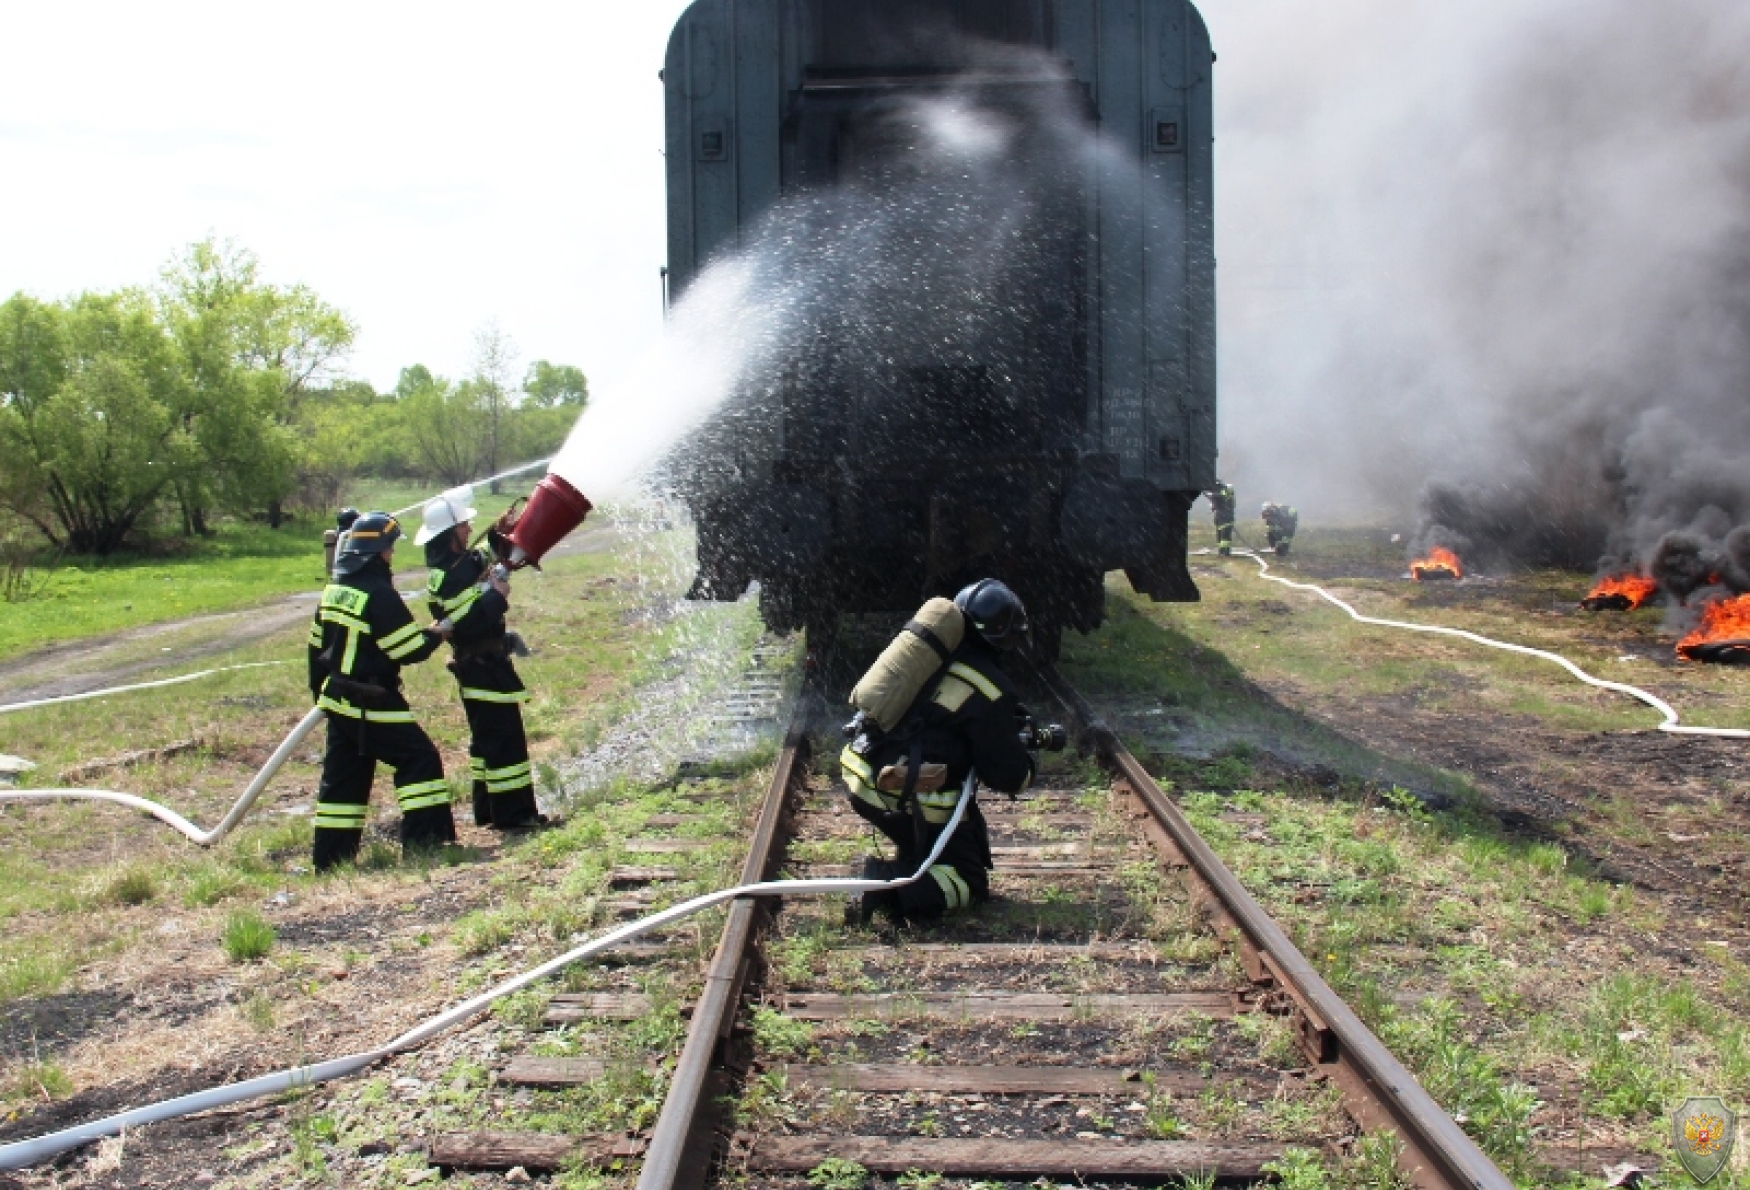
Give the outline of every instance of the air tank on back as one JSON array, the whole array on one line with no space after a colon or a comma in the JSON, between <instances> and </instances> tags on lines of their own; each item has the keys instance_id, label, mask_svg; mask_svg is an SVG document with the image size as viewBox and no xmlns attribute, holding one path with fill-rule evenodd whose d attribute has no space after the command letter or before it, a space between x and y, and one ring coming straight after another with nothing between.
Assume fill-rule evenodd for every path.
<instances>
[{"instance_id":1,"label":"air tank on back","mask_svg":"<svg viewBox=\"0 0 1750 1190\"><path fill-rule=\"evenodd\" d=\"M1039 650L1053 656L1063 628L1090 631L1102 621L1105 573L1123 569L1136 589L1159 601L1198 598L1186 564L1186 519L1193 499L1215 481L1215 334L1210 41L1200 15L1186 0L697 0L674 27L665 64L670 300L678 302L716 261L745 270L746 297L768 313L729 402L672 458L667 480L689 504L699 535L695 598L736 599L756 580L769 628L829 634L840 612L908 612L981 576L1001 577L1027 601Z\"/></svg>"}]
</instances>

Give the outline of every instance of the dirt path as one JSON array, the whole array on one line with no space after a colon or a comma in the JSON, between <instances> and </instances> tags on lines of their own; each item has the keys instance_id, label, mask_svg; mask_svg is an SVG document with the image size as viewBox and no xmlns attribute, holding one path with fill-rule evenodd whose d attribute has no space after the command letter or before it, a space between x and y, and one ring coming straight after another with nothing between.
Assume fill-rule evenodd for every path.
<instances>
[{"instance_id":1,"label":"dirt path","mask_svg":"<svg viewBox=\"0 0 1750 1190\"><path fill-rule=\"evenodd\" d=\"M289 649L312 614L320 592L313 589L235 612L213 613L147 625L112 634L53 645L0 663L0 703L21 702L76 694L188 672L210 657L283 635ZM618 535L612 526L604 525L578 534L557 546L549 557L598 552L610 548ZM403 592L423 590L427 570L422 566L397 572L397 583Z\"/></svg>"}]
</instances>

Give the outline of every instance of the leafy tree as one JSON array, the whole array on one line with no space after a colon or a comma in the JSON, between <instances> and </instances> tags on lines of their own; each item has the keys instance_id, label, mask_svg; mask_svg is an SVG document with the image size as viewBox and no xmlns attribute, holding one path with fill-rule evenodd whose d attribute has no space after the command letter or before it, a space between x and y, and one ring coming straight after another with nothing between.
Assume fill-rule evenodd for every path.
<instances>
[{"instance_id":1,"label":"leafy tree","mask_svg":"<svg viewBox=\"0 0 1750 1190\"><path fill-rule=\"evenodd\" d=\"M414 364L401 370L392 395L398 399L405 398L422 387L430 384L435 380L430 370L422 364Z\"/></svg>"},{"instance_id":2,"label":"leafy tree","mask_svg":"<svg viewBox=\"0 0 1750 1190\"><path fill-rule=\"evenodd\" d=\"M6 476L0 496L13 511L36 526L52 544L83 553L109 554L118 548L168 487L193 464L199 452L177 416L188 397L188 380L176 350L144 294L126 291L111 295L85 295L66 304L42 303L18 294L0 308L0 468Z\"/></svg>"},{"instance_id":3,"label":"leafy tree","mask_svg":"<svg viewBox=\"0 0 1750 1190\"><path fill-rule=\"evenodd\" d=\"M516 347L495 322L489 322L476 334L474 365L465 386L483 414L482 461L488 473L495 476L504 461L518 396L512 381ZM490 486L492 492L499 492L500 482L494 478Z\"/></svg>"},{"instance_id":4,"label":"leafy tree","mask_svg":"<svg viewBox=\"0 0 1750 1190\"><path fill-rule=\"evenodd\" d=\"M297 430L303 448L293 503L299 508L327 515L342 504L351 481L368 468L391 469L400 464L400 420L396 415L393 398L380 397L367 381L346 380L307 389L300 403Z\"/></svg>"},{"instance_id":5,"label":"leafy tree","mask_svg":"<svg viewBox=\"0 0 1750 1190\"><path fill-rule=\"evenodd\" d=\"M306 388L326 377L349 349L357 331L349 320L305 286L277 287L260 280L257 257L232 243L208 239L195 244L163 271L159 295L162 317L182 352L190 377L189 401L179 410L183 427L200 446L200 465L178 478L177 489L187 532L207 532L207 508L213 502L237 513L264 511L275 528L284 517L284 500L293 493L312 444L294 428Z\"/></svg>"},{"instance_id":6,"label":"leafy tree","mask_svg":"<svg viewBox=\"0 0 1750 1190\"><path fill-rule=\"evenodd\" d=\"M582 370L576 366L555 364L545 360L536 360L530 365L523 382L526 405L534 408L575 407L580 410L587 405L589 394L587 380Z\"/></svg>"},{"instance_id":7,"label":"leafy tree","mask_svg":"<svg viewBox=\"0 0 1750 1190\"><path fill-rule=\"evenodd\" d=\"M484 402L480 387L471 383L454 384L440 377L435 377L417 386L397 403L405 440L422 473L454 486L477 478L484 463L484 443L488 437L491 414Z\"/></svg>"},{"instance_id":8,"label":"leafy tree","mask_svg":"<svg viewBox=\"0 0 1750 1190\"><path fill-rule=\"evenodd\" d=\"M54 523L40 470L38 445L33 434L35 421L48 401L65 381L71 359L64 309L17 294L0 307L0 503L54 540Z\"/></svg>"}]
</instances>

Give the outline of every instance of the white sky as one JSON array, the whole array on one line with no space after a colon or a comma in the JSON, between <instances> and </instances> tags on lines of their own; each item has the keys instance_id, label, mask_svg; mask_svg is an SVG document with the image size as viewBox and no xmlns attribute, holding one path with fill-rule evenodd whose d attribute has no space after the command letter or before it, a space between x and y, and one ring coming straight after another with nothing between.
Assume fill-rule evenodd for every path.
<instances>
[{"instance_id":1,"label":"white sky","mask_svg":"<svg viewBox=\"0 0 1750 1190\"><path fill-rule=\"evenodd\" d=\"M659 269L665 254L661 66L668 33L685 0L435 2L300 0L0 0L0 297L21 289L44 298L150 282L178 250L212 232L255 251L269 281L307 283L361 326L351 371L385 388L413 361L454 376L467 368L476 330L494 318L527 360L543 357L605 375L661 328Z\"/></svg>"}]
</instances>

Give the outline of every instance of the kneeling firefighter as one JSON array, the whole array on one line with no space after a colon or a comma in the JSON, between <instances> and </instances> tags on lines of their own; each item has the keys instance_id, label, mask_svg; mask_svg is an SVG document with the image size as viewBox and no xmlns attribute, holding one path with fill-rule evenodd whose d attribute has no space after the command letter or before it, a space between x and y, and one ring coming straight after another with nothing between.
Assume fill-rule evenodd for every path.
<instances>
[{"instance_id":1,"label":"kneeling firefighter","mask_svg":"<svg viewBox=\"0 0 1750 1190\"><path fill-rule=\"evenodd\" d=\"M316 704L327 713L328 735L315 818L313 865L318 871L355 858L361 842L377 761L390 765L402 817L399 836L405 847L434 846L455 841L450 794L437 749L417 722L401 690L400 668L427 659L444 641L440 632L420 629L393 585L391 562L400 527L391 515L376 511L356 518L338 549L331 583L325 589L309 637L309 682Z\"/></svg>"},{"instance_id":2,"label":"kneeling firefighter","mask_svg":"<svg viewBox=\"0 0 1750 1190\"><path fill-rule=\"evenodd\" d=\"M1279 558L1286 558L1289 554L1298 526L1298 511L1292 506L1268 501L1262 507L1261 515L1266 527L1268 546Z\"/></svg>"},{"instance_id":3,"label":"kneeling firefighter","mask_svg":"<svg viewBox=\"0 0 1750 1190\"><path fill-rule=\"evenodd\" d=\"M840 758L853 809L897 846L895 860L867 859L863 877L889 880L913 874L928 855L954 811L969 771L985 785L1014 797L1027 786L1036 771L1035 749L1063 747L1062 728L1036 730L1000 665L1001 654L1021 646L1028 629L1025 607L1009 587L989 578L963 589L952 603L942 598L929 601L859 683L851 698L859 713L846 730L854 737ZM863 922L879 911L901 922L933 919L988 900L991 857L988 828L974 800L928 876L900 889L864 894L860 908Z\"/></svg>"},{"instance_id":4,"label":"kneeling firefighter","mask_svg":"<svg viewBox=\"0 0 1750 1190\"><path fill-rule=\"evenodd\" d=\"M470 546L471 523L477 512L469 503L473 490L466 486L449 490L425 505L424 524L414 540L424 546L429 572L429 607L434 618L450 623L453 658L448 667L456 677L471 734L470 756L473 784L473 812L475 825L511 829L542 825L546 820L538 811L527 741L519 705L530 697L510 658L513 652L527 653L518 634L507 632L505 618L509 605L508 570L484 550ZM510 548L498 525L488 535L495 552L506 557Z\"/></svg>"}]
</instances>

